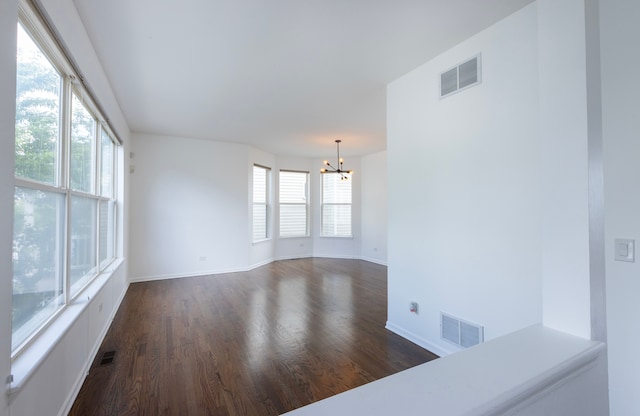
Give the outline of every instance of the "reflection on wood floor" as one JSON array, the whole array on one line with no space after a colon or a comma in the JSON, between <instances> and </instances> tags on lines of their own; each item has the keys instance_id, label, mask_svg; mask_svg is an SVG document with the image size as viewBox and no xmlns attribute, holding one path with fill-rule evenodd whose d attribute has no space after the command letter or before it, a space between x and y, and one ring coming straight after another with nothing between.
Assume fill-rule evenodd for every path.
<instances>
[{"instance_id":1,"label":"reflection on wood floor","mask_svg":"<svg viewBox=\"0 0 640 416\"><path fill-rule=\"evenodd\" d=\"M311 403L436 358L433 354L384 329L386 319L387 293L386 267L359 260L302 259L275 262L248 272L139 283L131 285L69 415L276 415ZM102 353L115 350L113 364L99 365Z\"/></svg>"}]
</instances>

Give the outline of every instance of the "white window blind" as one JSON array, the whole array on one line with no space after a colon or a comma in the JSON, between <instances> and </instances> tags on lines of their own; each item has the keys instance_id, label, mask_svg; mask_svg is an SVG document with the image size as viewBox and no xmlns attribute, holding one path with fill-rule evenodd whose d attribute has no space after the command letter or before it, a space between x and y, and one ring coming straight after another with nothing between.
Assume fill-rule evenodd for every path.
<instances>
[{"instance_id":1,"label":"white window blind","mask_svg":"<svg viewBox=\"0 0 640 416\"><path fill-rule=\"evenodd\" d=\"M322 174L322 236L329 237L352 237L352 212L351 208L352 200L352 179L350 174L344 174L348 179L343 181L340 174L330 173Z\"/></svg>"},{"instance_id":2,"label":"white window blind","mask_svg":"<svg viewBox=\"0 0 640 416\"><path fill-rule=\"evenodd\" d=\"M308 236L308 172L288 171L281 170L279 176L279 187L280 237L293 237Z\"/></svg>"},{"instance_id":3,"label":"white window blind","mask_svg":"<svg viewBox=\"0 0 640 416\"><path fill-rule=\"evenodd\" d=\"M268 181L270 169L257 165L253 165L253 219L252 238L254 242L268 238Z\"/></svg>"}]
</instances>

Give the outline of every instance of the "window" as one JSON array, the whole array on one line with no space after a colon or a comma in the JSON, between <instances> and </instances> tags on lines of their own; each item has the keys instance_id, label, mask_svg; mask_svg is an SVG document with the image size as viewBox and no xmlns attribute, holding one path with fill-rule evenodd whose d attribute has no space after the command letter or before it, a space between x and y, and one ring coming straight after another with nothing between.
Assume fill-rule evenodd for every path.
<instances>
[{"instance_id":1,"label":"window","mask_svg":"<svg viewBox=\"0 0 640 416\"><path fill-rule=\"evenodd\" d=\"M70 152L70 185L71 189L88 193L92 193L94 189L95 165L96 121L74 92L72 95L71 110L71 129Z\"/></svg>"},{"instance_id":2,"label":"window","mask_svg":"<svg viewBox=\"0 0 640 416\"><path fill-rule=\"evenodd\" d=\"M268 188L270 172L270 169L259 165L253 165L253 231L252 233L254 242L263 240L268 238L268 216L269 212L268 197Z\"/></svg>"},{"instance_id":3,"label":"window","mask_svg":"<svg viewBox=\"0 0 640 416\"><path fill-rule=\"evenodd\" d=\"M13 253L12 336L12 355L16 354L67 305L115 258L115 143L106 126L99 122L100 115L91 101L81 99L87 94L79 87L72 86L71 79L62 74L71 73L61 53L53 48L51 39L29 12L22 9L17 29L17 80L16 85L15 178Z\"/></svg>"},{"instance_id":4,"label":"window","mask_svg":"<svg viewBox=\"0 0 640 416\"><path fill-rule=\"evenodd\" d=\"M279 215L280 237L299 237L308 235L308 172L289 171L281 170L279 174Z\"/></svg>"},{"instance_id":5,"label":"window","mask_svg":"<svg viewBox=\"0 0 640 416\"><path fill-rule=\"evenodd\" d=\"M350 174L325 173L321 175L322 181L322 216L321 235L325 237L352 237L351 216L352 190L352 182Z\"/></svg>"}]
</instances>

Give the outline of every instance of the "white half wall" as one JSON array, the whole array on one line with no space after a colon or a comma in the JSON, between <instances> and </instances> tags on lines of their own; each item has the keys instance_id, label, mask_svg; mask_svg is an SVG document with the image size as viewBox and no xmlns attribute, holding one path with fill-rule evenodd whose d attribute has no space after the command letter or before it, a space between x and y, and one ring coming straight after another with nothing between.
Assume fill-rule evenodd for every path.
<instances>
[{"instance_id":1,"label":"white half wall","mask_svg":"<svg viewBox=\"0 0 640 416\"><path fill-rule=\"evenodd\" d=\"M640 343L640 334L637 330L637 323L640 319L640 251L638 247L640 240L640 104L638 98L640 83L634 68L640 67L640 50L637 43L640 38L640 2L627 0L609 0L600 2L603 122L606 227L605 236L607 287L607 318L611 415L619 416L634 416L640 414L640 402L637 397L640 384L640 358L637 347ZM636 262L614 261L614 242L615 238L634 239Z\"/></svg>"},{"instance_id":2,"label":"white half wall","mask_svg":"<svg viewBox=\"0 0 640 416\"><path fill-rule=\"evenodd\" d=\"M251 239L249 225L249 146L193 139L134 134L132 148L131 172L130 273L133 280L164 278L246 270L249 263Z\"/></svg>"},{"instance_id":3,"label":"white half wall","mask_svg":"<svg viewBox=\"0 0 640 416\"><path fill-rule=\"evenodd\" d=\"M361 188L362 196L361 219L361 239L362 243L361 252L362 259L383 265L387 265L387 204L387 152L383 151L362 157L361 162Z\"/></svg>"},{"instance_id":4,"label":"white half wall","mask_svg":"<svg viewBox=\"0 0 640 416\"><path fill-rule=\"evenodd\" d=\"M389 229L388 327L441 355L456 351L457 347L440 339L440 311L485 326L485 339L489 340L539 322L542 318L541 255L540 180L541 162L538 129L537 10L535 2L483 31L392 83L388 87L387 126ZM439 74L480 53L482 54L482 83L443 99L439 99ZM414 300L420 304L419 314L410 313L408 304Z\"/></svg>"},{"instance_id":5,"label":"white half wall","mask_svg":"<svg viewBox=\"0 0 640 416\"><path fill-rule=\"evenodd\" d=\"M11 371L11 345L12 285L13 209L14 204L15 112L16 76L16 49L17 1L13 0L0 1L0 231L0 288L0 353L0 381L3 387L0 399L0 416L9 416L8 396L4 392L8 386L7 381Z\"/></svg>"}]
</instances>

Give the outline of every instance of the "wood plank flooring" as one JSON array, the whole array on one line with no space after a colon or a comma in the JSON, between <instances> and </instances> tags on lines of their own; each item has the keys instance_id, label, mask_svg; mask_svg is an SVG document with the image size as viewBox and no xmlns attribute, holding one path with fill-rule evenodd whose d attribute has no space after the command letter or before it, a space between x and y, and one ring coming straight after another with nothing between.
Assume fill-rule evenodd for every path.
<instances>
[{"instance_id":1,"label":"wood plank flooring","mask_svg":"<svg viewBox=\"0 0 640 416\"><path fill-rule=\"evenodd\" d=\"M359 260L303 259L276 262L248 272L131 284L69 415L277 415L431 360L437 356L384 329L387 303L386 267ZM114 364L99 366L100 358L105 351L116 351Z\"/></svg>"}]
</instances>

